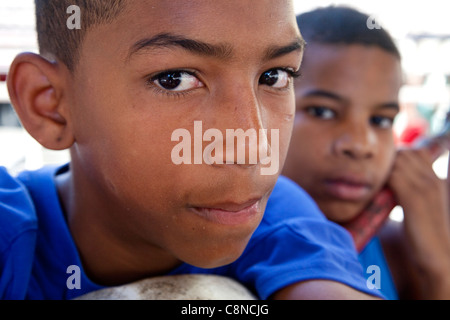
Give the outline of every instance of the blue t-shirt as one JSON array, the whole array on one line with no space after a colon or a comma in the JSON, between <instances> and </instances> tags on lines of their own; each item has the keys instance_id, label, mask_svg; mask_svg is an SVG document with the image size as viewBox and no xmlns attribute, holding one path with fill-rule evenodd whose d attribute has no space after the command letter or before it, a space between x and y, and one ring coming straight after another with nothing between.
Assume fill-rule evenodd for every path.
<instances>
[{"instance_id":1,"label":"blue t-shirt","mask_svg":"<svg viewBox=\"0 0 450 320\"><path fill-rule=\"evenodd\" d=\"M380 290L386 299L393 300L398 300L399 298L390 270L383 252L382 246L378 237L374 237L366 246L359 255L359 259L363 267L363 271L365 271L367 280L371 285Z\"/></svg>"},{"instance_id":2,"label":"blue t-shirt","mask_svg":"<svg viewBox=\"0 0 450 320\"><path fill-rule=\"evenodd\" d=\"M376 289L372 290L367 287L365 278L350 236L345 230L325 218L310 197L298 186L286 178L280 177L269 200L263 220L253 235L246 249L239 259L229 265L213 269L202 269L184 263L168 274L208 273L228 276L242 282L261 299L266 299L281 288L300 281L316 279L324 279L338 281L358 290L374 295L379 295ZM60 204L54 180L56 173L68 170L68 166L58 167L50 166L31 172L23 172L16 178L11 177L5 169L0 168L0 299L71 299L103 287L91 281L84 271L79 254L69 230L66 219ZM73 282L74 268L78 268L80 280Z\"/></svg>"}]
</instances>

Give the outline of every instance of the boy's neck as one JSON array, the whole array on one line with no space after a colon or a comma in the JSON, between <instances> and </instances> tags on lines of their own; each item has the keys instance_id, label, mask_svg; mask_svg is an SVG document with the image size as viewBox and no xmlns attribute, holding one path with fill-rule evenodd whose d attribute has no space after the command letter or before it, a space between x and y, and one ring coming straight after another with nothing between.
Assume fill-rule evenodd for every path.
<instances>
[{"instance_id":1,"label":"boy's neck","mask_svg":"<svg viewBox=\"0 0 450 320\"><path fill-rule=\"evenodd\" d=\"M55 180L62 208L66 217L69 229L79 253L85 272L91 280L101 285L111 286L125 284L145 278L165 274L182 263L160 248L148 244L140 243L131 237L124 238L115 234L108 226L114 226L114 221L110 224L100 221L117 215L112 212L120 210L118 206L105 204L101 195L86 184L81 177L73 172L74 168L71 164L71 170L56 176Z\"/></svg>"}]
</instances>

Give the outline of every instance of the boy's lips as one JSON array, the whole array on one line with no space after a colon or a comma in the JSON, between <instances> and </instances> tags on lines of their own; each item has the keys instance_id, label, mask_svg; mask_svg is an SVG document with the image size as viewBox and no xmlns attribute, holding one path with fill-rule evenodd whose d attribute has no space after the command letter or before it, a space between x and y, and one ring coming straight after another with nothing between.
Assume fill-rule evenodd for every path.
<instances>
[{"instance_id":1,"label":"boy's lips","mask_svg":"<svg viewBox=\"0 0 450 320\"><path fill-rule=\"evenodd\" d=\"M191 207L192 211L196 214L212 222L224 225L239 225L247 223L252 220L261 213L261 199L253 199L241 204L231 203L224 203L201 206L197 206Z\"/></svg>"},{"instance_id":2,"label":"boy's lips","mask_svg":"<svg viewBox=\"0 0 450 320\"><path fill-rule=\"evenodd\" d=\"M372 189L372 185L364 179L360 179L351 177L342 177L340 178L329 179L325 180L325 188L327 192L336 198L347 201L359 201L363 200L370 195Z\"/></svg>"}]
</instances>

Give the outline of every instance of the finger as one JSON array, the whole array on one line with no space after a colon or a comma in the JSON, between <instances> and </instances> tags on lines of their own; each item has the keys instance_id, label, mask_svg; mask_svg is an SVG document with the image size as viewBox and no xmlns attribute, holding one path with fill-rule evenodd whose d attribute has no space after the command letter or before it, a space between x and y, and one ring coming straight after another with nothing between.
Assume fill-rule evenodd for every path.
<instances>
[{"instance_id":1,"label":"finger","mask_svg":"<svg viewBox=\"0 0 450 320\"><path fill-rule=\"evenodd\" d=\"M440 188L440 183L442 183L435 173L429 160L429 158L425 151L409 150L404 150L398 152L389 180L389 184L397 194L401 193L405 195L409 192L416 192L420 190L426 192Z\"/></svg>"}]
</instances>

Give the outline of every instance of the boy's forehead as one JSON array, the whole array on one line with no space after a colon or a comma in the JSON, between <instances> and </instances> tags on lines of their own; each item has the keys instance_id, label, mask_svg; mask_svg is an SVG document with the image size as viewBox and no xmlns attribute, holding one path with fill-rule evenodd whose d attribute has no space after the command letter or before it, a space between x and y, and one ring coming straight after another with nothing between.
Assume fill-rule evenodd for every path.
<instances>
[{"instance_id":1,"label":"boy's forehead","mask_svg":"<svg viewBox=\"0 0 450 320\"><path fill-rule=\"evenodd\" d=\"M298 80L296 90L297 96L317 96L329 98L336 100L345 100L361 98L365 101L373 100L395 104L398 98L398 93L402 85L402 70L400 60L392 54L372 46L368 47L361 45L339 45L310 43L306 49L302 66L302 74L305 76Z\"/></svg>"},{"instance_id":2,"label":"boy's forehead","mask_svg":"<svg viewBox=\"0 0 450 320\"><path fill-rule=\"evenodd\" d=\"M285 14L292 15L295 21L295 14L293 8L292 0L229 0L225 1L205 0L173 0L169 1L151 0L138 0L126 2L126 10L135 20L140 18L149 19L157 24L164 21L169 23L163 27L170 27L171 24L178 23L184 23L186 28L190 28L187 23L192 24L196 22L203 23L213 18L216 23L208 27L220 24L225 25L234 25L238 19L243 23L257 20L263 16L275 19ZM231 13L236 19L229 20ZM217 20L221 15L224 19L223 21ZM261 25L267 21L259 21Z\"/></svg>"},{"instance_id":3,"label":"boy's forehead","mask_svg":"<svg viewBox=\"0 0 450 320\"><path fill-rule=\"evenodd\" d=\"M130 66L135 70L142 70L142 63L148 69L158 66L154 62L161 58L177 57L181 59L195 55L199 58L211 58L218 62L233 62L236 67L255 67L271 60L295 52L300 58L304 43L298 28L292 3L288 0L229 0L225 1L201 0L188 0L154 1L134 0L128 2L119 15L109 23L95 26L86 32L80 52L79 70L81 77L85 77L84 72L91 73L93 65L97 68L108 68L110 73L123 71L119 69ZM145 55L135 55L136 50ZM188 52L192 55L183 55ZM171 68L176 67L172 63Z\"/></svg>"},{"instance_id":4,"label":"boy's forehead","mask_svg":"<svg viewBox=\"0 0 450 320\"><path fill-rule=\"evenodd\" d=\"M291 39L295 37L300 37L296 23L292 2L287 0L261 0L255 1L247 0L207 1L203 0L141 1L128 1L123 13L110 25L110 32L127 39L127 44L133 44L142 39L161 34L171 34L186 35L190 38L203 40L210 43L233 43L251 41L258 43L277 39L281 42L285 39Z\"/></svg>"},{"instance_id":5,"label":"boy's forehead","mask_svg":"<svg viewBox=\"0 0 450 320\"><path fill-rule=\"evenodd\" d=\"M382 73L386 76L390 75L390 77L401 82L402 75L401 64L400 60L392 54L382 49L372 46L366 46L357 44L349 45L317 44L311 43L305 51L303 67L305 73L307 70L309 75L314 77L321 78L334 74L341 76L344 74L353 75L357 78L361 77L361 72Z\"/></svg>"}]
</instances>

